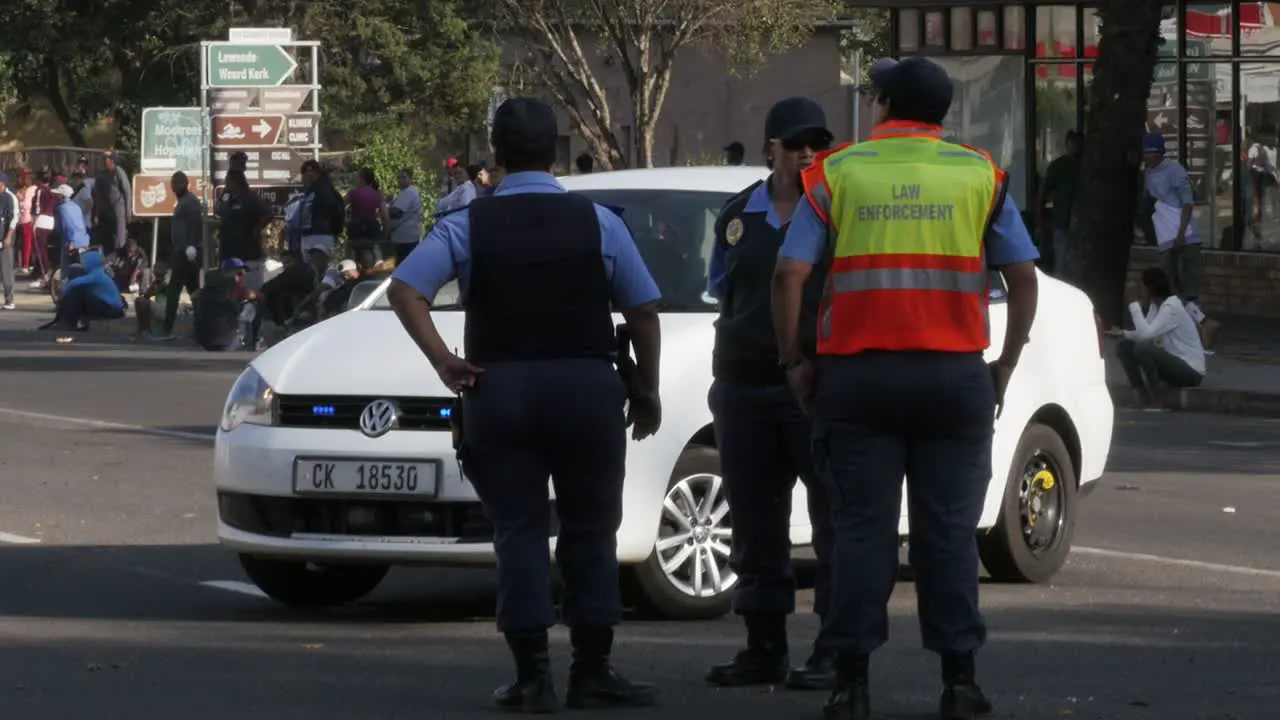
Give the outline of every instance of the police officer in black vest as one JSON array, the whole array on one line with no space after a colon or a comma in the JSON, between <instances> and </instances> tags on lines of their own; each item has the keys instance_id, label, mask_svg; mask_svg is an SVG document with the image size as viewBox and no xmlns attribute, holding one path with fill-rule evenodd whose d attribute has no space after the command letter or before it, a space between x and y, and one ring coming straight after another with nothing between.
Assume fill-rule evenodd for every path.
<instances>
[{"instance_id":1,"label":"police officer in black vest","mask_svg":"<svg viewBox=\"0 0 1280 720\"><path fill-rule=\"evenodd\" d=\"M804 197L799 172L834 140L821 107L807 98L794 97L778 102L766 117L764 153L773 174L730 199L720 214L708 273L710 294L721 300L713 359L714 381L709 398L734 527L731 562L739 577L733 603L734 611L745 618L748 645L731 662L713 667L706 678L710 684L729 686L784 683L794 689L824 689L834 684L834 655L818 641L808 662L788 672L787 615L794 613L796 585L791 565L790 525L793 487L798 476L806 483L814 546L819 563L814 612L823 617L829 598L832 533L829 506L822 486L813 475L810 423L788 388L776 346L770 298L774 265L792 213ZM815 271L806 288L805 327L811 353L816 342L817 312L824 275Z\"/></svg>"},{"instance_id":2,"label":"police officer in black vest","mask_svg":"<svg viewBox=\"0 0 1280 720\"><path fill-rule=\"evenodd\" d=\"M464 437L459 455L492 523L499 568L498 625L515 657L516 680L494 692L500 709L549 713L558 706L550 668L547 630L557 621L552 595L548 546L551 531L548 476L554 485L559 526L554 554L564 581L563 614L574 651L565 703L572 708L652 705L656 689L624 679L612 669L613 627L622 617L615 535L621 522L627 424L631 421L635 440L654 434L659 426L658 377L660 330L656 306L660 296L621 217L584 197L567 193L551 174L559 135L553 109L538 100L518 98L505 101L495 113L491 139L497 162L509 172L498 191L442 218L394 274L389 296L399 319L448 387L462 395ZM466 312L465 359L451 353L432 322L429 307L440 287L457 278ZM636 353L638 382L629 391L614 366L616 343L612 309L625 317Z\"/></svg>"}]
</instances>

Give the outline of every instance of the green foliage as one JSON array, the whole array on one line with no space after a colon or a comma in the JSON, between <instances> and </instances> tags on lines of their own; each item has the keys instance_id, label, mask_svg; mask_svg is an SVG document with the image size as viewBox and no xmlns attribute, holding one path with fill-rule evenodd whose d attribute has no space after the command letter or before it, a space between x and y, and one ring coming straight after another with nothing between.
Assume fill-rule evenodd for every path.
<instances>
[{"instance_id":1,"label":"green foliage","mask_svg":"<svg viewBox=\"0 0 1280 720\"><path fill-rule=\"evenodd\" d=\"M405 125L429 142L431 136L479 127L497 70L497 54L493 45L480 41L457 11L465 0L362 0L356 13L349 2L333 0L8 0L5 6L5 32L0 35L0 55L13 61L0 66L0 87L7 87L2 70L11 71L18 99L47 96L75 144L84 144L84 128L109 116L119 122L122 147L136 145L141 108L151 106L188 106L197 104L200 41L225 39L229 26L292 27L296 38L321 40L321 96L326 142L358 144L362 134L390 124Z\"/></svg>"},{"instance_id":2,"label":"green foliage","mask_svg":"<svg viewBox=\"0 0 1280 720\"><path fill-rule=\"evenodd\" d=\"M406 127L398 125L375 131L365 136L362 146L353 151L350 159L354 169L367 168L371 170L383 191L389 191L396 187L396 176L401 169L406 168L413 170L416 176L421 176L421 147L415 144L413 135Z\"/></svg>"},{"instance_id":3,"label":"green foliage","mask_svg":"<svg viewBox=\"0 0 1280 720\"><path fill-rule=\"evenodd\" d=\"M870 8L854 8L846 12L850 27L841 34L842 65L845 72L852 76L857 72L862 76L854 78L859 84L867 81L866 75L872 64L878 59L892 56L894 51L890 13L886 10ZM860 67L855 68L855 57L859 51L862 55Z\"/></svg>"}]
</instances>

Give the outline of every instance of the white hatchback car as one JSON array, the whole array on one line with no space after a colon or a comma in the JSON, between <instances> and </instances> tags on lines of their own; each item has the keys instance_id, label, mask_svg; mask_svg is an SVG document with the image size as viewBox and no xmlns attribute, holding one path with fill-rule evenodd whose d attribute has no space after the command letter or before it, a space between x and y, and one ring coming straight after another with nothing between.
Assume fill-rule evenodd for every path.
<instances>
[{"instance_id":1,"label":"white hatchback car","mask_svg":"<svg viewBox=\"0 0 1280 720\"><path fill-rule=\"evenodd\" d=\"M222 544L239 554L248 576L269 596L291 605L318 606L355 601L374 589L392 565L493 565L491 527L453 455L449 420L452 397L405 333L385 300L385 284L373 287L356 308L291 337L252 360L228 395L216 440L214 471L219 510L218 536ZM726 200L767 173L758 167L631 170L562 178L565 187L622 210L664 297L662 363L664 422L657 436L628 447L628 470L618 548L633 602L668 618L704 618L726 613L736 577L728 563L732 530L707 403L716 307L703 291L716 216ZM1061 567L1069 551L1079 500L1103 474L1113 431L1113 414L1093 307L1081 291L1042 275L1039 315L997 423L990 488L979 534L983 563L995 579L1045 582ZM460 348L464 321L453 286L438 298L433 314L444 337ZM993 275L991 314L992 351L1001 347L1006 321L999 275ZM812 542L803 489L797 482L791 540L798 547ZM905 507L899 532L908 530Z\"/></svg>"}]
</instances>

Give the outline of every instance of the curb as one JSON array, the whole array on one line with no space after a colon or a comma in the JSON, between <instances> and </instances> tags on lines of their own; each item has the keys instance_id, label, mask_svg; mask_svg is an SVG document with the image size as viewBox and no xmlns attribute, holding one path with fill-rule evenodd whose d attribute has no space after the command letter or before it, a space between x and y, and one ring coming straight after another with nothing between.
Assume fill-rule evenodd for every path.
<instances>
[{"instance_id":1,"label":"curb","mask_svg":"<svg viewBox=\"0 0 1280 720\"><path fill-rule=\"evenodd\" d=\"M1202 388L1181 389L1169 397L1170 409L1187 412L1229 414L1263 418L1280 419L1280 393L1270 393L1224 389ZM1132 390L1126 384L1110 383L1109 388L1116 407L1132 408L1137 406L1132 402Z\"/></svg>"}]
</instances>

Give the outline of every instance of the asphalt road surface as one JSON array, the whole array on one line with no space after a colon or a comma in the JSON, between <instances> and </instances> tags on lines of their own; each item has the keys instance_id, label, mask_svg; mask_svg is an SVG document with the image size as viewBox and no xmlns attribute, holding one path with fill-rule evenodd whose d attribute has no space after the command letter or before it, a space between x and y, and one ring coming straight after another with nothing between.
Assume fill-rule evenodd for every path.
<instances>
[{"instance_id":1,"label":"asphalt road surface","mask_svg":"<svg viewBox=\"0 0 1280 720\"><path fill-rule=\"evenodd\" d=\"M257 595L232 557L214 544L209 442L224 393L247 358L84 337L72 346L56 346L49 335L17 330L17 318L0 322L0 720L340 719L486 718L491 687L508 678L508 654L492 627L491 572L398 569L366 603L318 613L291 612ZM1250 419L1123 412L1106 484L1083 502L1073 558L1051 586L984 585L983 601L992 633L980 658L980 676L1003 718L1275 719L1280 633L1280 423ZM662 708L622 713L630 718L817 718L821 694L709 689L700 681L706 666L730 657L742 635L736 622L728 620L702 623L628 622L619 632L617 662L625 672L662 684ZM892 600L893 640L874 658L874 697L885 718L927 718L935 703L937 662L919 649L912 586L904 581ZM792 640L799 655L817 628L812 616L802 614L793 623ZM559 632L554 651L561 666L567 664L567 639Z\"/></svg>"}]
</instances>

